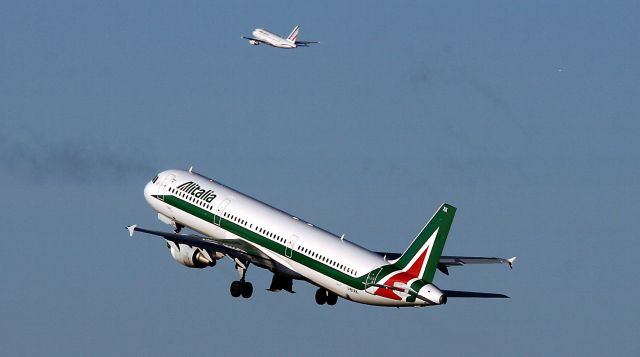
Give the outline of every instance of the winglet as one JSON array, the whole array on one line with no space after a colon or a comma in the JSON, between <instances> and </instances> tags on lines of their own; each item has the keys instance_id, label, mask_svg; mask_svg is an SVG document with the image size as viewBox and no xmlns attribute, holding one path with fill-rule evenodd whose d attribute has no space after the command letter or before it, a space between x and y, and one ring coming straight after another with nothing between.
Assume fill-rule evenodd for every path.
<instances>
[{"instance_id":1,"label":"winglet","mask_svg":"<svg viewBox=\"0 0 640 357\"><path fill-rule=\"evenodd\" d=\"M128 230L131 237L132 237L134 233L137 226L137 225L133 224L135 225L131 225L126 227Z\"/></svg>"},{"instance_id":2,"label":"winglet","mask_svg":"<svg viewBox=\"0 0 640 357\"><path fill-rule=\"evenodd\" d=\"M513 257L509 259L507 259L508 264L511 269L513 268L513 264L515 261L517 257L513 256L515 257Z\"/></svg>"}]
</instances>

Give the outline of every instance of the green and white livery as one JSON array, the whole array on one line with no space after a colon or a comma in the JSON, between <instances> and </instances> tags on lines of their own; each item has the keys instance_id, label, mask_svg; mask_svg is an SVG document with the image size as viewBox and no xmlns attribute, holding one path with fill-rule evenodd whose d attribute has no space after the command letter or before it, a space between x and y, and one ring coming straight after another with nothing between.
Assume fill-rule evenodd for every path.
<instances>
[{"instance_id":1,"label":"green and white livery","mask_svg":"<svg viewBox=\"0 0 640 357\"><path fill-rule=\"evenodd\" d=\"M452 256L441 255L457 209L449 204L442 204L403 254L370 251L342 237L338 236L190 170L168 170L160 173L144 187L144 196L161 221L174 227L173 233L146 229L133 225L127 227L131 236L137 231L164 238L173 258L184 266L195 268L214 267L217 261L226 256L234 262L240 278L230 285L231 296L250 298L254 288L246 279L247 268L252 265L270 270L274 274L268 290L293 292L293 281L302 279L319 287L314 298L318 304L334 305L339 297L364 304L383 306L425 306L445 304L448 297L507 298L501 294L470 292L439 289L432 283L437 269L448 275L448 267L469 264L503 263L512 266L514 259ZM185 226L200 234L180 233Z\"/></svg>"}]
</instances>

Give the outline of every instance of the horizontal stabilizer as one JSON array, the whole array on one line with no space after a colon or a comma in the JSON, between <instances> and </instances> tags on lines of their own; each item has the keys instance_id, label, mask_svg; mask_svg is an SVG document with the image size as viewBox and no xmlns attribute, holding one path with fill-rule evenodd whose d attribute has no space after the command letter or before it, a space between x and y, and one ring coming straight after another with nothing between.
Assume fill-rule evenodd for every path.
<instances>
[{"instance_id":1,"label":"horizontal stabilizer","mask_svg":"<svg viewBox=\"0 0 640 357\"><path fill-rule=\"evenodd\" d=\"M448 267L455 266L460 266L474 264L505 264L512 268L517 257L513 257L508 259L495 257L481 257L459 256L446 256L442 255L436 268L445 274L449 276L449 271ZM375 252L387 261L392 261L397 259L403 254L388 252Z\"/></svg>"},{"instance_id":2,"label":"horizontal stabilizer","mask_svg":"<svg viewBox=\"0 0 640 357\"><path fill-rule=\"evenodd\" d=\"M445 290L441 290L447 297L454 298L508 298L510 297L503 294L492 293L478 292L465 291Z\"/></svg>"},{"instance_id":3,"label":"horizontal stabilizer","mask_svg":"<svg viewBox=\"0 0 640 357\"><path fill-rule=\"evenodd\" d=\"M470 264L508 264L511 268L516 258L515 257L508 259L493 257L480 257L458 256L442 256L439 262L439 264L446 266L460 266Z\"/></svg>"}]
</instances>

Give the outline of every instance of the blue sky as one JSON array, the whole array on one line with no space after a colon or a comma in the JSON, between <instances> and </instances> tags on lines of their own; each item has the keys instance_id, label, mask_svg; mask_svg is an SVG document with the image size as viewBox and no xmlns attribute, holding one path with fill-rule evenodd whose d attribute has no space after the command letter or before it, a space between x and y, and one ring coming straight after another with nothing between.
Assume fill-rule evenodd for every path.
<instances>
[{"instance_id":1,"label":"blue sky","mask_svg":"<svg viewBox=\"0 0 640 357\"><path fill-rule=\"evenodd\" d=\"M5 242L0 252L0 343L3 355L159 355L228 353L282 355L412 354L457 355L639 355L637 266L640 163L638 139L640 52L637 39L640 4L635 1L587 1L514 3L509 1L411 2L372 4L368 2L300 4L296 2L235 3L198 1L28 2L0 3L0 177L5 187L0 217ZM442 201L459 207L445 251L449 255L519 256L514 270L491 266L451 268L451 276L436 275L435 283L445 289L503 292L513 297L507 301L451 300L446 306L426 309L384 309L341 301L332 308L315 305L312 286L298 281L295 294L267 293L270 273L254 268L247 273L256 290L251 300L231 299L227 287L237 276L229 260L212 269L190 270L173 262L162 242L151 238L129 238L123 226L133 223L164 230L142 197L142 186L160 170L192 166L202 173L374 250L402 251ZM239 38L259 26L286 35L296 23L302 25L301 40L320 40L322 44L296 51L250 46Z\"/></svg>"}]
</instances>

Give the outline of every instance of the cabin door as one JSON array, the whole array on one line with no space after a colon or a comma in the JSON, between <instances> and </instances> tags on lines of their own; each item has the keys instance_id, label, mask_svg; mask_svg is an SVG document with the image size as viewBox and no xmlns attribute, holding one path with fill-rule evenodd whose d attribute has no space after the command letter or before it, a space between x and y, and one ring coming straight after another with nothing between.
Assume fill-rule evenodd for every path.
<instances>
[{"instance_id":1,"label":"cabin door","mask_svg":"<svg viewBox=\"0 0 640 357\"><path fill-rule=\"evenodd\" d=\"M224 212L231 201L228 199L224 199L220 204L217 209L217 212L214 216L214 224L218 226L220 226L221 222L221 217L223 216Z\"/></svg>"},{"instance_id":2,"label":"cabin door","mask_svg":"<svg viewBox=\"0 0 640 357\"><path fill-rule=\"evenodd\" d=\"M295 244L299 238L298 236L294 235L292 235L287 242L285 248L285 256L289 258L293 257L292 256L293 250L295 246Z\"/></svg>"}]
</instances>

